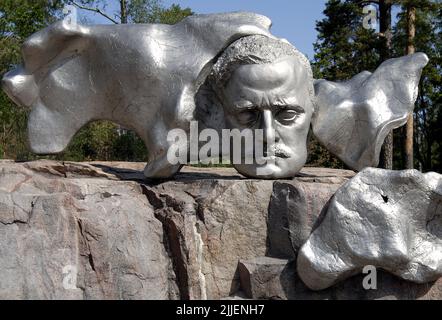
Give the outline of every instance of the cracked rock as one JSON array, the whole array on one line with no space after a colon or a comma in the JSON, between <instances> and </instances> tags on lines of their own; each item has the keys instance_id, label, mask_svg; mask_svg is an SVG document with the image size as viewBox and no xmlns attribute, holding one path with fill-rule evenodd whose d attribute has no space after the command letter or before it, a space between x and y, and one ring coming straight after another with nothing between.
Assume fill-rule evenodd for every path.
<instances>
[{"instance_id":1,"label":"cracked rock","mask_svg":"<svg viewBox=\"0 0 442 320\"><path fill-rule=\"evenodd\" d=\"M435 283L416 285L386 274L379 274L379 291L367 291L362 288L362 279L356 277L323 291L316 292L307 288L297 275L295 258L299 248L322 219L324 208L334 192L354 175L352 171L317 168L305 168L295 179L278 181L244 179L233 168L199 168L185 167L173 180L151 181L143 177L144 163L105 162L80 163L49 161L18 163L0 160L0 299L225 299L237 299L246 297L241 290L239 261L257 266L251 273L253 279L263 272L268 285L254 286L254 295L266 299L442 299L442 279ZM270 258L278 258L290 262L284 267L271 261L281 261ZM429 229L437 230L435 222L429 222Z\"/></svg>"},{"instance_id":2,"label":"cracked rock","mask_svg":"<svg viewBox=\"0 0 442 320\"><path fill-rule=\"evenodd\" d=\"M340 183L333 183L319 179L319 181L301 181L297 180L289 181L275 181L272 196L269 207L268 221L267 225L268 239L268 250L267 255L275 258L290 259L295 259L298 251L308 238L313 230L321 220L323 211L330 199L344 181Z\"/></svg>"},{"instance_id":3,"label":"cracked rock","mask_svg":"<svg viewBox=\"0 0 442 320\"><path fill-rule=\"evenodd\" d=\"M426 283L434 281L442 276L442 175L435 173L422 174L416 170L400 171L390 171L370 168L363 171L338 190L331 202L323 221L310 237L301 250L297 260L298 271L301 278L308 287L314 290L321 290L327 288L360 272L366 265L372 265L385 270L403 279L417 283Z\"/></svg>"},{"instance_id":4,"label":"cracked rock","mask_svg":"<svg viewBox=\"0 0 442 320\"><path fill-rule=\"evenodd\" d=\"M294 288L292 283L295 278L295 268L290 264L288 260L265 257L259 257L252 260L246 261L241 260L238 267L241 281L241 287L247 298L256 299L286 300L295 293L291 292Z\"/></svg>"},{"instance_id":5,"label":"cracked rock","mask_svg":"<svg viewBox=\"0 0 442 320\"><path fill-rule=\"evenodd\" d=\"M154 211L137 183L129 181L124 182L105 179L106 174L92 166L80 164L73 170L74 164L65 165L57 162L41 161L23 164L1 161L0 166L0 299L173 299L178 297L171 262L163 244L162 224L154 216Z\"/></svg>"}]
</instances>

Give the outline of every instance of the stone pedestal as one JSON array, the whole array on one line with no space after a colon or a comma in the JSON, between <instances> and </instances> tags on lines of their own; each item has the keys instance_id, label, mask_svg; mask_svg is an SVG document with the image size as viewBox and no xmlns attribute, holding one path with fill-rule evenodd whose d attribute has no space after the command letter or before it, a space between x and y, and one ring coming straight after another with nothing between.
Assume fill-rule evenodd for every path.
<instances>
[{"instance_id":1,"label":"stone pedestal","mask_svg":"<svg viewBox=\"0 0 442 320\"><path fill-rule=\"evenodd\" d=\"M358 276L327 290L316 292L307 289L297 275L294 261L298 250L321 220L328 201L338 188L354 175L353 171L306 168L294 180L274 181L245 179L229 168L186 168L172 181L146 181L142 175L143 163L80 163L45 161L22 163L0 160L0 299L222 299L232 296L265 299L364 299L384 298L411 299L442 299L442 282L423 285L412 284L380 271L378 291L365 291L362 287L362 276Z\"/></svg>"}]
</instances>

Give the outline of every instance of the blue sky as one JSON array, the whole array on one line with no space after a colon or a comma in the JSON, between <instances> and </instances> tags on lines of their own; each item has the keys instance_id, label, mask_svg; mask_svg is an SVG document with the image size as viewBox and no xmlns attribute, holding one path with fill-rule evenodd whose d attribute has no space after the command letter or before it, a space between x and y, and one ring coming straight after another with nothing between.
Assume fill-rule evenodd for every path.
<instances>
[{"instance_id":1,"label":"blue sky","mask_svg":"<svg viewBox=\"0 0 442 320\"><path fill-rule=\"evenodd\" d=\"M178 4L183 8L189 7L196 13L214 13L238 11L249 11L259 13L267 16L273 21L272 33L277 36L286 39L311 59L312 59L314 54L313 45L317 37L317 33L315 29L316 21L320 20L324 18L323 13L327 0L159 0L166 8L174 3ZM96 14L80 11L80 17L86 17L90 23L110 23L108 20ZM107 4L105 10L113 18L119 8L119 1L115 0L105 0ZM398 12L399 8L393 8L393 22Z\"/></svg>"},{"instance_id":2,"label":"blue sky","mask_svg":"<svg viewBox=\"0 0 442 320\"><path fill-rule=\"evenodd\" d=\"M237 11L249 11L267 15L273 22L272 33L277 36L288 40L296 47L310 58L313 58L313 44L316 38L315 22L323 17L322 13L325 7L326 0L224 0L162 0L163 4L168 7L175 2L182 7L188 7L197 13L213 13ZM109 22L105 19L93 14L87 14L88 19L96 23L107 23ZM117 7L117 1L109 0L109 4L106 10L112 17Z\"/></svg>"},{"instance_id":3,"label":"blue sky","mask_svg":"<svg viewBox=\"0 0 442 320\"><path fill-rule=\"evenodd\" d=\"M313 44L316 39L317 33L315 29L315 22L323 18L322 13L325 7L326 0L218 0L214 1L206 0L178 0L176 1L164 0L163 3L168 6L173 3L177 3L184 7L190 7L195 13L208 13L238 11L250 11L262 14L268 16L273 22L272 33L279 37L285 38L301 51L306 54L311 58L313 57Z\"/></svg>"}]
</instances>

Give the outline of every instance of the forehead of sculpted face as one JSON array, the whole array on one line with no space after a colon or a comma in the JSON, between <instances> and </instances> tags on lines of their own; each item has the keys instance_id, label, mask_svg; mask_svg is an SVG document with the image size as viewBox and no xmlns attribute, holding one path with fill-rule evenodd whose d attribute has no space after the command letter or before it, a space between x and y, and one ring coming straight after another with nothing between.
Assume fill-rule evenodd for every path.
<instances>
[{"instance_id":1,"label":"forehead of sculpted face","mask_svg":"<svg viewBox=\"0 0 442 320\"><path fill-rule=\"evenodd\" d=\"M290 44L281 40L256 35L239 39L227 48L219 58L215 65L211 76L214 81L216 90L219 94L226 112L235 111L230 109L244 107L249 108L251 104L256 107L276 107L294 105L308 109L312 109L313 87L313 78L309 62L306 57L299 52ZM309 112L313 110L305 110Z\"/></svg>"},{"instance_id":2,"label":"forehead of sculpted face","mask_svg":"<svg viewBox=\"0 0 442 320\"><path fill-rule=\"evenodd\" d=\"M301 113L312 113L312 106L310 92L311 86L308 71L300 59L296 57L283 57L271 63L244 65L238 67L231 75L229 80L223 89L223 95L225 99L225 112L232 113L255 109L260 110L268 109L275 111L286 109L292 109Z\"/></svg>"}]
</instances>

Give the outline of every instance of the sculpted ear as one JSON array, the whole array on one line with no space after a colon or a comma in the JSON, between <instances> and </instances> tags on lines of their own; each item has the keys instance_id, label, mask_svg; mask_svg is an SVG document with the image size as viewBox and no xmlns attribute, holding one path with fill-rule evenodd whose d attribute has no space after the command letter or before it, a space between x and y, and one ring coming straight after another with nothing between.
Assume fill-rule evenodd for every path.
<instances>
[{"instance_id":1,"label":"sculpted ear","mask_svg":"<svg viewBox=\"0 0 442 320\"><path fill-rule=\"evenodd\" d=\"M418 92L418 87L422 71L428 62L428 57L422 53L417 54L389 60L383 63L374 73L364 72L345 82L340 83L321 80L315 81L315 112L312 122L313 133L322 144L351 168L359 171L366 167L378 167L381 147L386 137L391 130L403 126L406 122L409 114L413 111Z\"/></svg>"}]
</instances>

